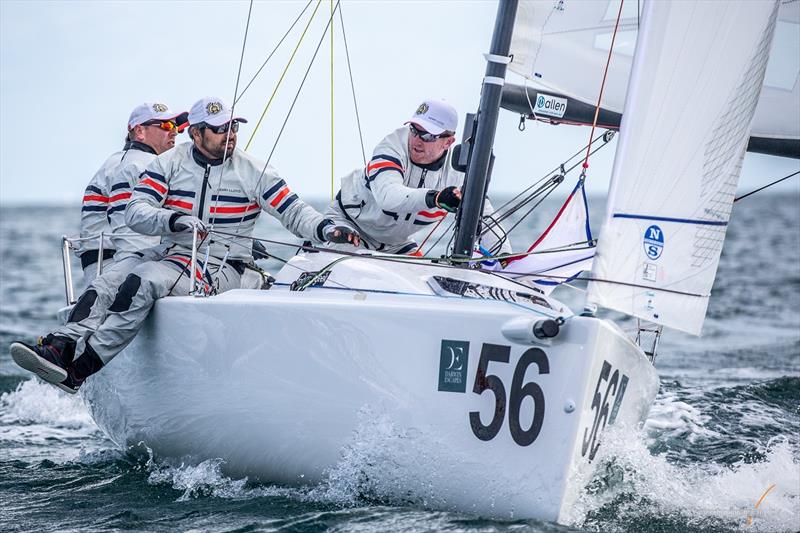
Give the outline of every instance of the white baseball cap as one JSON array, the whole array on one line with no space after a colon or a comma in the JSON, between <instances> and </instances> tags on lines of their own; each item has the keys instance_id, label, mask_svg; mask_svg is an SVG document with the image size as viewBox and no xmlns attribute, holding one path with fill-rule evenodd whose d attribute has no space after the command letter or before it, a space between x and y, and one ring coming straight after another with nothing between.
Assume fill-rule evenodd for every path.
<instances>
[{"instance_id":1,"label":"white baseball cap","mask_svg":"<svg viewBox=\"0 0 800 533\"><path fill-rule=\"evenodd\" d=\"M140 125L152 120L156 120L167 121L174 120L179 126L187 121L188 113L184 112L176 113L170 110L166 104L155 102L151 102L141 104L135 107L129 116L128 125L129 130L134 128L135 126Z\"/></svg>"},{"instance_id":2,"label":"white baseball cap","mask_svg":"<svg viewBox=\"0 0 800 533\"><path fill-rule=\"evenodd\" d=\"M189 124L193 125L201 123L206 123L212 126L220 126L232 120L245 123L248 121L241 117L232 118L231 108L220 98L216 97L205 97L194 104L191 109L188 116Z\"/></svg>"},{"instance_id":3,"label":"white baseball cap","mask_svg":"<svg viewBox=\"0 0 800 533\"><path fill-rule=\"evenodd\" d=\"M426 131L435 135L448 131L455 133L458 125L458 114L455 108L449 104L441 100L429 99L420 104L413 115L405 124L411 123L420 127Z\"/></svg>"}]
</instances>

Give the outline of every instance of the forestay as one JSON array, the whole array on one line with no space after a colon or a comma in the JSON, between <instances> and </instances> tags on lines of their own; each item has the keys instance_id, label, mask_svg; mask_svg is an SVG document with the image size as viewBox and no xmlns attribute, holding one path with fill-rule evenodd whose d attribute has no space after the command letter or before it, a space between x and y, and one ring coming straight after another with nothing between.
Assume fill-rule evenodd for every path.
<instances>
[{"instance_id":1,"label":"forestay","mask_svg":"<svg viewBox=\"0 0 800 533\"><path fill-rule=\"evenodd\" d=\"M778 8L777 2L729 1L645 2L641 36L637 44L612 177L606 217L600 236L587 301L698 335L701 330L720 255L750 129L764 75Z\"/></svg>"},{"instance_id":2,"label":"forestay","mask_svg":"<svg viewBox=\"0 0 800 533\"><path fill-rule=\"evenodd\" d=\"M570 103L549 93L558 93L595 106L621 0L522 0L518 11L512 44L513 61L508 68L531 81L527 93L531 111L538 116L558 120ZM800 56L797 52L800 41L800 1L783 1L780 6L770 58L751 134L755 138L800 140ZM623 7L601 105L604 109L618 114L623 110L641 13L646 2L639 0L624 0Z\"/></svg>"}]
</instances>

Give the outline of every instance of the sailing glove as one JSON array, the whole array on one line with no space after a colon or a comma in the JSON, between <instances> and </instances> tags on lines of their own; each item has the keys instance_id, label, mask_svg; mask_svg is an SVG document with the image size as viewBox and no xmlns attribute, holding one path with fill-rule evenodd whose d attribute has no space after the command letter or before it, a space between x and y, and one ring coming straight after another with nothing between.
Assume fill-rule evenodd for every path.
<instances>
[{"instance_id":1,"label":"sailing glove","mask_svg":"<svg viewBox=\"0 0 800 533\"><path fill-rule=\"evenodd\" d=\"M333 224L329 224L324 227L323 232L324 237L327 242L339 244L346 243L350 243L358 247L360 243L360 237L358 233L346 226L341 226Z\"/></svg>"},{"instance_id":2,"label":"sailing glove","mask_svg":"<svg viewBox=\"0 0 800 533\"><path fill-rule=\"evenodd\" d=\"M170 226L176 233L181 232L192 231L196 228L201 235L207 233L206 225L197 217L190 215L180 215L170 219Z\"/></svg>"},{"instance_id":3,"label":"sailing glove","mask_svg":"<svg viewBox=\"0 0 800 533\"><path fill-rule=\"evenodd\" d=\"M460 205L461 201L461 192L456 186L451 186L443 189L436 194L434 200L435 206L452 213L456 211Z\"/></svg>"}]
</instances>

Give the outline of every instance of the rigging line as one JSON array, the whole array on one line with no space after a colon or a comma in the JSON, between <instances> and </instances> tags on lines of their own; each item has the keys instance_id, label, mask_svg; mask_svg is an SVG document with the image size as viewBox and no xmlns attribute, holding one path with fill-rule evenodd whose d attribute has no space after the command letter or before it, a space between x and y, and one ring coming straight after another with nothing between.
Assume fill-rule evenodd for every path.
<instances>
[{"instance_id":1,"label":"rigging line","mask_svg":"<svg viewBox=\"0 0 800 533\"><path fill-rule=\"evenodd\" d=\"M734 199L734 202L736 202L758 192L767 188L783 181L796 175L800 174L800 170L795 172L759 188L743 195Z\"/></svg>"},{"instance_id":2,"label":"rigging line","mask_svg":"<svg viewBox=\"0 0 800 533\"><path fill-rule=\"evenodd\" d=\"M512 206L507 213L504 213L497 217L501 221L507 218L517 210L522 208L525 205L536 198L542 191L542 187L532 193L524 200L519 202L517 206ZM575 164L567 169L564 169L563 175L565 176L582 164L580 162ZM599 150L608 145L608 141L593 150L590 155L594 155ZM523 217L529 216L530 212ZM533 188L532 184L528 189ZM541 179L536 183L541 183ZM552 176L553 179L558 176ZM511 231L508 229L507 233ZM561 183L560 181L557 185Z\"/></svg>"},{"instance_id":3,"label":"rigging line","mask_svg":"<svg viewBox=\"0 0 800 533\"><path fill-rule=\"evenodd\" d=\"M422 249L425 244L434 233L441 224L446 218L444 215L435 225L422 242L418 247L414 253L417 254L422 253Z\"/></svg>"},{"instance_id":4,"label":"rigging line","mask_svg":"<svg viewBox=\"0 0 800 533\"><path fill-rule=\"evenodd\" d=\"M285 119L277 136L275 142L256 183L254 190L260 192L260 185L264 177L269 166L269 163L290 117L297 100L318 52L333 18L333 13L329 19L321 38L316 48L313 56L306 71ZM318 0L317 6L298 43L298 48L309 26L322 0ZM241 225L247 215L243 212L235 228L238 229ZM265 114L271 102L276 92L274 92L264 111ZM292 62L291 57L286 69ZM336 3L338 8L339 2ZM292 58L295 56L293 52ZM281 80L284 78L282 74ZM298 50L295 47L295 52ZM284 69L284 74L287 72ZM262 120L264 116L262 113ZM260 118L259 123L262 122Z\"/></svg>"},{"instance_id":5,"label":"rigging line","mask_svg":"<svg viewBox=\"0 0 800 533\"><path fill-rule=\"evenodd\" d=\"M245 147L245 151L247 151L261 124L279 88L308 30L317 12L322 0L318 0L316 6L303 31L273 91Z\"/></svg>"},{"instance_id":6,"label":"rigging line","mask_svg":"<svg viewBox=\"0 0 800 533\"><path fill-rule=\"evenodd\" d=\"M453 219L436 240L425 253L426 256L432 252L433 250L439 243L450 231L453 227L455 220Z\"/></svg>"},{"instance_id":7,"label":"rigging line","mask_svg":"<svg viewBox=\"0 0 800 533\"><path fill-rule=\"evenodd\" d=\"M540 196L543 192L549 188L555 188L560 182L557 175L551 177L551 178L534 191L530 193L527 197L519 202L519 203L503 212L496 211L494 217L497 221L499 223L505 220L521 209L526 205Z\"/></svg>"},{"instance_id":8,"label":"rigging line","mask_svg":"<svg viewBox=\"0 0 800 533\"><path fill-rule=\"evenodd\" d=\"M292 264L287 260L269 253L269 258L278 260L284 264L302 272L308 272L301 267ZM352 288L335 280L328 280L332 283L346 289L350 289ZM246 238L252 241L263 241L270 242L268 240L250 236L241 238ZM232 239L228 238L227 240L234 244L243 248L248 248L244 245L236 242ZM283 243L289 246L296 247L296 244ZM226 240L225 237L217 240L220 241ZM214 231L215 234L219 235L219 232ZM217 271L219 271L219 267Z\"/></svg>"},{"instance_id":9,"label":"rigging line","mask_svg":"<svg viewBox=\"0 0 800 533\"><path fill-rule=\"evenodd\" d=\"M339 12L340 23L342 27L342 35L345 48L348 70L353 99L361 149L363 165L366 166L366 159L361 125L356 96L348 47L345 28L343 18L343 9L340 5Z\"/></svg>"},{"instance_id":10,"label":"rigging line","mask_svg":"<svg viewBox=\"0 0 800 533\"><path fill-rule=\"evenodd\" d=\"M333 13L328 21L322 36L317 46L297 91L284 121L274 143L266 162L266 164L262 173L262 177L272 157L293 110L302 89L315 60L322 43L333 19ZM336 7L335 6L334 11L339 8L340 0L337 0Z\"/></svg>"},{"instance_id":11,"label":"rigging line","mask_svg":"<svg viewBox=\"0 0 800 533\"><path fill-rule=\"evenodd\" d=\"M256 191L260 191L260 185L265 175L272 157L284 131L302 89L315 60L322 43L333 20L333 12L324 30L304 75L287 114L279 131L269 155L262 169L254 189ZM235 230L239 228L245 217L245 213L243 213L237 224ZM340 1L337 1L334 12L338 9ZM315 9L312 19L317 10ZM317 7L319 7L319 0Z\"/></svg>"},{"instance_id":12,"label":"rigging line","mask_svg":"<svg viewBox=\"0 0 800 533\"><path fill-rule=\"evenodd\" d=\"M541 182L548 178L554 173L559 172L562 166L581 154L585 150L591 147L592 144L603 138L604 134L602 134L580 149L574 154L568 158L560 165L546 174L536 182L532 184L502 205L495 211L500 211L504 209L509 205Z\"/></svg>"},{"instance_id":13,"label":"rigging line","mask_svg":"<svg viewBox=\"0 0 800 533\"><path fill-rule=\"evenodd\" d=\"M240 82L244 56L246 48L247 39L253 6L253 0L250 1L240 58L235 85L234 93L230 113L230 121L232 121L234 116L239 84ZM219 202L219 192L221 185L224 166L225 162L229 155L227 148L233 128L229 127L226 133L225 148L223 155L223 160L220 166L219 179L214 196L216 197L212 204L215 208ZM211 230L214 226L214 221L209 225ZM199 213L201 218L204 213Z\"/></svg>"},{"instance_id":14,"label":"rigging line","mask_svg":"<svg viewBox=\"0 0 800 533\"><path fill-rule=\"evenodd\" d=\"M596 106L591 132L589 138L591 139L597 124L603 94L610 64L612 57L615 41L617 34L622 11L624 3L624 0L620 0L620 5L610 45L606 64ZM590 155L588 147L583 166L584 171L589 167L588 163Z\"/></svg>"},{"instance_id":15,"label":"rigging line","mask_svg":"<svg viewBox=\"0 0 800 533\"><path fill-rule=\"evenodd\" d=\"M325 252L333 254L371 259L390 259L405 262L415 262L437 260L441 258L435 258L394 254L378 255L366 254L350 251L288 242L250 236L243 236L233 233L215 229L214 234L240 239L255 240L266 243L295 248L308 252ZM592 241L582 241L562 246L540 250L536 250L528 252L504 254L493 256L459 260L458 262L469 263L497 259L520 258L525 256L581 250L595 248L591 246L577 246L590 243Z\"/></svg>"},{"instance_id":16,"label":"rigging line","mask_svg":"<svg viewBox=\"0 0 800 533\"><path fill-rule=\"evenodd\" d=\"M330 96L331 126L330 137L331 143L330 174L331 182L331 201L334 201L334 189L335 185L334 170L334 92L334 25L332 24L330 28ZM329 0L331 12L331 20L333 19L334 7L334 0Z\"/></svg>"},{"instance_id":17,"label":"rigging line","mask_svg":"<svg viewBox=\"0 0 800 533\"><path fill-rule=\"evenodd\" d=\"M326 248L322 248L261 238L251 237L247 239L274 244L296 247L307 252L325 252L346 256L336 260L324 268L321 273L342 259L359 257L363 259L402 263L408 265L419 266L417 265L432 266L432 258L409 256L379 256ZM481 271L498 277L510 283L517 285L528 290L533 290L530 286L495 272L482 270ZM575 277L536 274L538 277L571 281ZM458 269L459 273L464 271L458 267L443 263L434 263L438 268L449 269ZM560 250L554 250L531 252L524 254L516 254L516 256L529 255L539 253L552 253ZM480 258L464 262L480 262L488 258ZM350 288L339 282L332 280L330 281L344 288ZM304 270L294 265L289 265L298 270ZM675 292L668 289L662 289L668 292ZM226 233L217 231L217 233ZM616 283L611 281L607 282Z\"/></svg>"},{"instance_id":18,"label":"rigging line","mask_svg":"<svg viewBox=\"0 0 800 533\"><path fill-rule=\"evenodd\" d=\"M627 282L591 277L585 277L575 278L571 276L563 276L540 274L531 274L540 277L557 280L560 279L566 280L577 279L585 281L589 281L613 284L650 290L655 290L680 295L705 298L709 295L688 292ZM455 263L470 263L481 262L491 258L472 258L452 257L451 260ZM514 282L515 281L506 277L500 272L485 270L480 270L481 272L500 277L502 279ZM501 256L495 256L495 259ZM516 282L524 286L526 285Z\"/></svg>"},{"instance_id":19,"label":"rigging line","mask_svg":"<svg viewBox=\"0 0 800 533\"><path fill-rule=\"evenodd\" d=\"M249 28L254 0L250 0L242 47L235 85L233 101L237 101L237 96L241 75ZM216 193L212 193L212 207L216 208L219 202L219 194L226 160L228 159L228 145L232 132L232 127L229 126L226 135L222 164L220 165L219 178L215 192ZM231 104L229 123L233 121L235 109L235 104ZM208 263L206 260L203 265L201 276L205 276ZM227 250L218 271L223 267L227 259ZM215 223L212 221L209 229L213 229ZM210 242L206 252L210 254ZM204 213L199 213L201 220ZM210 212L214 210L210 208Z\"/></svg>"},{"instance_id":20,"label":"rigging line","mask_svg":"<svg viewBox=\"0 0 800 533\"><path fill-rule=\"evenodd\" d=\"M256 72L234 102L233 101L234 106L244 95L257 78L289 34L313 1L314 0L309 0L286 32L282 37Z\"/></svg>"}]
</instances>

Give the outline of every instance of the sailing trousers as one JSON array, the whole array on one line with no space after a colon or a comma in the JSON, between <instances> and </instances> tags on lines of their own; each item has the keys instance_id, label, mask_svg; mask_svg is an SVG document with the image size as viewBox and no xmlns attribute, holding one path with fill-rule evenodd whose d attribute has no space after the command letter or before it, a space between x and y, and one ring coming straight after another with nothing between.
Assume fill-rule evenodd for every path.
<instances>
[{"instance_id":1,"label":"sailing trousers","mask_svg":"<svg viewBox=\"0 0 800 533\"><path fill-rule=\"evenodd\" d=\"M130 272L137 266L147 261L154 261L164 257L166 246L158 246L148 249L123 255L119 253L117 259L104 266L101 276L94 278L87 288L79 298L69 316L66 324L52 333L55 335L64 336L76 341L89 335L94 332L106 316L107 311L114 299L120 286Z\"/></svg>"},{"instance_id":2,"label":"sailing trousers","mask_svg":"<svg viewBox=\"0 0 800 533\"><path fill-rule=\"evenodd\" d=\"M82 269L84 282L86 285L86 290L88 290L90 285L97 277L97 263L95 262L87 266ZM108 258L103 261L102 270L104 274L106 270L114 264L115 260L114 258Z\"/></svg>"},{"instance_id":3,"label":"sailing trousers","mask_svg":"<svg viewBox=\"0 0 800 533\"><path fill-rule=\"evenodd\" d=\"M188 276L191 254L187 248L172 248L167 256L157 261L147 261L134 268L123 281L103 321L92 335L78 341L76 349L76 359L85 351L87 343L106 365L132 341L143 325L156 300L168 296L184 296L190 294L191 282ZM221 260L211 257L203 274L203 263L198 261L195 277L197 283L207 289L212 287L218 293L240 287L243 267L227 263L220 268Z\"/></svg>"}]
</instances>

